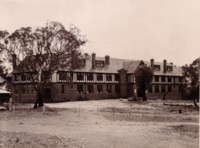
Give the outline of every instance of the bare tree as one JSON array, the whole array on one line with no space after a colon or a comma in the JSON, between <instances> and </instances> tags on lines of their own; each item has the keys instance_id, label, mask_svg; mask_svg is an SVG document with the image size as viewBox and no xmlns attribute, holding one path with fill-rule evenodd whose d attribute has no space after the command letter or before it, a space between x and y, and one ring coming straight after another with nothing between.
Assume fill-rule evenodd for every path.
<instances>
[{"instance_id":1,"label":"bare tree","mask_svg":"<svg viewBox=\"0 0 200 148\"><path fill-rule=\"evenodd\" d=\"M57 22L48 22L45 27L39 27L33 31L31 27L23 27L17 30L10 34L6 31L0 31L0 49L4 51L7 55L11 63L13 58L17 61L13 63L13 72L17 71L19 73L26 75L34 85L37 95L35 103L34 108L38 107L43 106L43 95L44 85L50 82L51 75L60 68L70 68L83 56L79 48L86 43L85 37L80 35L80 30L72 25L68 32L65 28L61 23Z\"/></svg>"}]
</instances>

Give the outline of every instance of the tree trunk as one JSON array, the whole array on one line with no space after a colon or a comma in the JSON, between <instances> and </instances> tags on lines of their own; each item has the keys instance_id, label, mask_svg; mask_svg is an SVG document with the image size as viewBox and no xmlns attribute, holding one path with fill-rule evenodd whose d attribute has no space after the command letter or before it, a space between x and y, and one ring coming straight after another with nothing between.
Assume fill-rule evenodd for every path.
<instances>
[{"instance_id":1,"label":"tree trunk","mask_svg":"<svg viewBox=\"0 0 200 148\"><path fill-rule=\"evenodd\" d=\"M146 92L144 91L142 92L143 96L142 94L143 97L143 101L147 101L147 99Z\"/></svg>"},{"instance_id":2,"label":"tree trunk","mask_svg":"<svg viewBox=\"0 0 200 148\"><path fill-rule=\"evenodd\" d=\"M43 100L43 90L41 86L39 84L36 98L36 101L34 105L34 108L41 107L42 107L44 103Z\"/></svg>"}]
</instances>

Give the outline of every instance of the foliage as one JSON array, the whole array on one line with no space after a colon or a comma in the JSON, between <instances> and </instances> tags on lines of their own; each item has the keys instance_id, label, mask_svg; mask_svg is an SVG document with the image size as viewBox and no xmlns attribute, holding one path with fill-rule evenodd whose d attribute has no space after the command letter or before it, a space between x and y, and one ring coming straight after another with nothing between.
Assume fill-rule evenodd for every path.
<instances>
[{"instance_id":1,"label":"foliage","mask_svg":"<svg viewBox=\"0 0 200 148\"><path fill-rule=\"evenodd\" d=\"M197 105L197 101L199 101L199 81L200 77L199 79L200 63L200 58L195 60L189 65L186 65L182 67L183 71L183 83L184 81L183 87L184 85L183 90L184 96L190 99L193 99L194 102L196 107L198 107Z\"/></svg>"},{"instance_id":2,"label":"foliage","mask_svg":"<svg viewBox=\"0 0 200 148\"><path fill-rule=\"evenodd\" d=\"M142 63L135 72L136 84L138 91L143 97L144 102L146 100L147 100L145 91L148 90L151 84L153 76L153 72L151 68L146 66L144 63Z\"/></svg>"},{"instance_id":3,"label":"foliage","mask_svg":"<svg viewBox=\"0 0 200 148\"><path fill-rule=\"evenodd\" d=\"M39 27L34 30L30 27L23 27L17 30L10 34L6 31L0 31L0 50L3 50L6 54L10 62L12 62L13 58L17 60L13 64L13 72L19 72L24 74L35 84L34 87L37 92L37 97L35 107L37 107L37 103L39 103L39 106L43 106L43 93L44 85L50 81L51 76L55 71L59 69L66 68L70 69L74 63L79 62L82 56L80 49L80 47L86 43L86 40L84 36L80 35L80 30L72 25L68 32L65 28L61 23L57 22L48 22L45 27Z\"/></svg>"},{"instance_id":4,"label":"foliage","mask_svg":"<svg viewBox=\"0 0 200 148\"><path fill-rule=\"evenodd\" d=\"M2 58L0 60L0 87L3 86L5 86L7 90L8 90L12 89L10 87L12 78L11 77L8 67L5 66L5 60ZM1 56L3 57L4 56L0 53Z\"/></svg>"}]
</instances>

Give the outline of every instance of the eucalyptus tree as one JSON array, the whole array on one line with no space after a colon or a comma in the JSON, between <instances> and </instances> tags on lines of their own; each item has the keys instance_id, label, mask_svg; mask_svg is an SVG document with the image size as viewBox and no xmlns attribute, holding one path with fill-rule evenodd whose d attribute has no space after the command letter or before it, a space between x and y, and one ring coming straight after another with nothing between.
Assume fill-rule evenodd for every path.
<instances>
[{"instance_id":1,"label":"eucalyptus tree","mask_svg":"<svg viewBox=\"0 0 200 148\"><path fill-rule=\"evenodd\" d=\"M146 95L146 91L148 90L151 85L152 80L153 76L153 72L151 68L146 66L144 63L140 65L139 66L135 72L135 76L136 84L138 90L138 94L139 92L143 98L143 101L146 101L147 99Z\"/></svg>"},{"instance_id":2,"label":"eucalyptus tree","mask_svg":"<svg viewBox=\"0 0 200 148\"><path fill-rule=\"evenodd\" d=\"M80 34L80 30L76 27L72 26L67 30L61 23L57 22L49 22L43 27L39 27L33 30L31 27L23 27L17 30L10 34L6 31L0 31L0 48L7 56L11 63L14 58L16 62L13 63L13 72L17 71L27 76L33 84L35 89L37 93L34 108L38 107L43 106L43 92L45 84L50 82L50 79L53 73L60 68L72 68L73 63L77 62L83 57L81 52L80 47L86 43L86 37Z\"/></svg>"},{"instance_id":3,"label":"eucalyptus tree","mask_svg":"<svg viewBox=\"0 0 200 148\"><path fill-rule=\"evenodd\" d=\"M200 95L199 97L200 90L199 86L200 82L200 58L199 58L195 60L189 65L186 65L182 67L183 71L183 83L184 81L183 87L184 85L183 90L184 95L183 93L183 95L188 98L193 100L194 104L197 108L199 108L198 101L199 103L199 99Z\"/></svg>"}]
</instances>

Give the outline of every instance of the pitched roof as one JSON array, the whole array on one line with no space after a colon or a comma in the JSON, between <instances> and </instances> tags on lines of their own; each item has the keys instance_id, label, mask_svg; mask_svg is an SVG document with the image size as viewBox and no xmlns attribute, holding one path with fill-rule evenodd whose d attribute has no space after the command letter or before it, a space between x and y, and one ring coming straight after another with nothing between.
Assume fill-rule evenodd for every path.
<instances>
[{"instance_id":1,"label":"pitched roof","mask_svg":"<svg viewBox=\"0 0 200 148\"><path fill-rule=\"evenodd\" d=\"M92 60L91 56L89 56L84 67L77 68L72 71L77 72L88 72L103 73L118 73L118 69L119 70L123 68L123 63L127 61L131 61L132 60L120 59L110 58L110 64L108 65L104 64L106 65L103 67L98 67L96 66L94 70L92 67ZM103 57L96 57L96 60L105 61L105 58Z\"/></svg>"},{"instance_id":2,"label":"pitched roof","mask_svg":"<svg viewBox=\"0 0 200 148\"><path fill-rule=\"evenodd\" d=\"M154 65L160 65L160 70L158 71L154 70L154 75L158 75L173 76L182 76L182 68L181 67L177 67L171 63L167 63L167 66L172 66L173 67L173 71L166 71L168 72L164 73L163 65L163 62L154 62ZM144 61L145 64L147 64L147 66L150 66L150 61Z\"/></svg>"},{"instance_id":3,"label":"pitched roof","mask_svg":"<svg viewBox=\"0 0 200 148\"><path fill-rule=\"evenodd\" d=\"M134 73L137 68L142 61L142 60L134 60L122 59L110 58L110 64L108 65L105 64L103 67L98 67L96 66L93 70L92 65L92 56L88 56L87 60L86 61L85 66L80 67L73 70L75 72L83 72L100 73L118 73L118 70L123 69L127 70L127 73ZM182 76L182 69L181 67L177 67L175 66L171 63L167 63L167 65L169 65L173 66L173 71L168 71L165 73L164 74L163 66L163 62L156 62L155 60L154 65L160 65L160 71L155 71L154 69L154 75L158 75L175 76ZM105 61L105 57L96 57L96 60ZM61 68L57 71L69 71L69 68ZM143 61L147 66L150 66L150 61ZM26 57L24 61L29 60L30 60L30 57Z\"/></svg>"},{"instance_id":4,"label":"pitched roof","mask_svg":"<svg viewBox=\"0 0 200 148\"><path fill-rule=\"evenodd\" d=\"M129 62L123 62L123 68L127 70L127 73L134 73L137 68L142 61L143 60L133 60Z\"/></svg>"}]
</instances>

